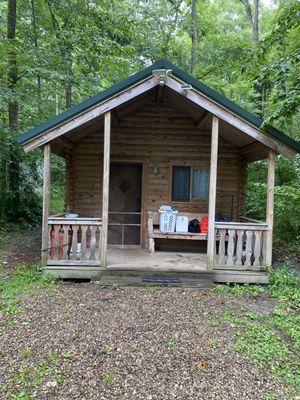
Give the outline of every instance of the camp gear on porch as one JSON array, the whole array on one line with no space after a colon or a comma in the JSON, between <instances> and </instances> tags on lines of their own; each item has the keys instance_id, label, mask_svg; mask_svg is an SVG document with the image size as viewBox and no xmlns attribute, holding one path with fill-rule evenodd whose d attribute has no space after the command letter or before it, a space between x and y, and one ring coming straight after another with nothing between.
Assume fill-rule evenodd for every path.
<instances>
[{"instance_id":1,"label":"camp gear on porch","mask_svg":"<svg viewBox=\"0 0 300 400\"><path fill-rule=\"evenodd\" d=\"M155 246L156 240L162 239L167 240L171 239L178 240L207 241L207 233L195 232L197 233L189 232L162 232L156 228L158 223L159 217L159 212L153 212L149 211L147 214L147 235L148 241L147 246L151 254L155 253ZM191 220L195 219L196 213L185 213L185 215ZM216 235L216 241L220 241L220 235ZM221 239L227 241L228 235ZM205 215L197 214L200 218Z\"/></svg>"},{"instance_id":2,"label":"camp gear on porch","mask_svg":"<svg viewBox=\"0 0 300 400\"><path fill-rule=\"evenodd\" d=\"M200 232L200 228L199 221L198 219L194 219L190 221L188 227L188 231L192 233L198 233Z\"/></svg>"},{"instance_id":3,"label":"camp gear on porch","mask_svg":"<svg viewBox=\"0 0 300 400\"><path fill-rule=\"evenodd\" d=\"M200 232L203 233L207 233L208 231L208 216L206 216L202 218L200 222Z\"/></svg>"},{"instance_id":4,"label":"camp gear on porch","mask_svg":"<svg viewBox=\"0 0 300 400\"><path fill-rule=\"evenodd\" d=\"M171 207L166 205L162 205L159 210L159 223L160 231L163 232L174 232L175 230L176 219L178 212L178 211Z\"/></svg>"},{"instance_id":5,"label":"camp gear on porch","mask_svg":"<svg viewBox=\"0 0 300 400\"><path fill-rule=\"evenodd\" d=\"M216 214L215 219L216 222L230 222L231 220L229 216L221 214L217 213L219 214Z\"/></svg>"},{"instance_id":6,"label":"camp gear on porch","mask_svg":"<svg viewBox=\"0 0 300 400\"><path fill-rule=\"evenodd\" d=\"M176 221L176 232L188 232L188 218L189 217L180 215L181 216L177 216Z\"/></svg>"},{"instance_id":7,"label":"camp gear on porch","mask_svg":"<svg viewBox=\"0 0 300 400\"><path fill-rule=\"evenodd\" d=\"M207 233L208 231L208 216L206 216L202 218L200 222L200 232L203 233ZM230 222L230 218L228 216L221 214L217 214L215 217L215 221L218 222Z\"/></svg>"}]
</instances>

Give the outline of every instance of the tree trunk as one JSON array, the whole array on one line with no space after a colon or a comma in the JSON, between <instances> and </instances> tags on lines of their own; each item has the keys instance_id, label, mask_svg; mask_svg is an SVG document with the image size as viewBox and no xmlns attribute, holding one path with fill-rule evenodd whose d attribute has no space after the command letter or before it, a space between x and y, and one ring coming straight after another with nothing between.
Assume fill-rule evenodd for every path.
<instances>
[{"instance_id":1,"label":"tree trunk","mask_svg":"<svg viewBox=\"0 0 300 400\"><path fill-rule=\"evenodd\" d=\"M241 0L245 8L246 15L252 30L252 37L254 42L258 43L259 39L259 0L253 0L254 2L254 8L253 13L251 7L249 0Z\"/></svg>"},{"instance_id":2,"label":"tree trunk","mask_svg":"<svg viewBox=\"0 0 300 400\"><path fill-rule=\"evenodd\" d=\"M55 35L59 44L59 48L61 55L62 60L64 60L65 67L65 74L66 76L64 88L65 90L65 104L66 108L70 108L72 105L72 73L73 75L72 66L72 57L71 55L72 47L68 46L67 47L61 37L61 29L67 29L68 26L66 25L62 28L61 28L57 19L54 11L52 7L53 5L50 0L46 0L49 10Z\"/></svg>"},{"instance_id":3,"label":"tree trunk","mask_svg":"<svg viewBox=\"0 0 300 400\"><path fill-rule=\"evenodd\" d=\"M259 40L259 0L254 0L254 5L253 22L252 29L253 39L257 44Z\"/></svg>"},{"instance_id":4,"label":"tree trunk","mask_svg":"<svg viewBox=\"0 0 300 400\"><path fill-rule=\"evenodd\" d=\"M196 60L196 43L197 39L196 34L196 26L197 6L197 0L192 0L191 17L191 72L194 76L195 74Z\"/></svg>"},{"instance_id":5,"label":"tree trunk","mask_svg":"<svg viewBox=\"0 0 300 400\"><path fill-rule=\"evenodd\" d=\"M18 78L17 71L17 67L16 56L14 48L14 43L16 36L16 0L8 0L7 28L7 39L9 40L8 63L8 86L11 91L13 96L15 88ZM9 102L8 108L9 114L9 127L17 131L18 125L18 103L12 98Z\"/></svg>"},{"instance_id":6,"label":"tree trunk","mask_svg":"<svg viewBox=\"0 0 300 400\"><path fill-rule=\"evenodd\" d=\"M65 91L65 95L66 107L67 109L71 107L72 105L72 60L71 56L65 56L66 68L66 76Z\"/></svg>"},{"instance_id":7,"label":"tree trunk","mask_svg":"<svg viewBox=\"0 0 300 400\"><path fill-rule=\"evenodd\" d=\"M33 34L34 44L37 51L38 48L38 34L36 24L36 19L35 0L31 0L32 18L32 24ZM37 72L37 84L38 104L38 115L40 115L42 99L41 88L41 77L39 72Z\"/></svg>"},{"instance_id":8,"label":"tree trunk","mask_svg":"<svg viewBox=\"0 0 300 400\"><path fill-rule=\"evenodd\" d=\"M18 149L15 143L15 137L18 131L19 115L19 106L17 101L15 98L15 92L18 79L17 63L15 49L16 27L16 12L17 0L8 0L7 27L7 38L9 43L8 58L8 87L10 90L10 97L8 105L8 124L10 129L9 150L8 182L8 189L10 193L10 198L13 204L14 210L14 215L17 216L20 205L20 171Z\"/></svg>"}]
</instances>

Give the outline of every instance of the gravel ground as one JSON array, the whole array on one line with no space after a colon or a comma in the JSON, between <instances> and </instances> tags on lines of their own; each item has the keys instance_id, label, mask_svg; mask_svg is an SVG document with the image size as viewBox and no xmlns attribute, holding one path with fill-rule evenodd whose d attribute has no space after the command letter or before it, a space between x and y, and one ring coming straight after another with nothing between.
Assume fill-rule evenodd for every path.
<instances>
[{"instance_id":1,"label":"gravel ground","mask_svg":"<svg viewBox=\"0 0 300 400\"><path fill-rule=\"evenodd\" d=\"M23 393L18 399L26 399L25 394L31 393L36 399L127 399L136 400L181 399L263 399L266 392L273 393L280 399L285 399L283 387L263 369L251 365L245 357L234 350L236 336L234 326L219 321L225 311L249 310L265 313L270 312L275 306L274 300L261 296L256 299L227 297L194 289L150 288L103 289L97 284L79 283L64 283L23 300L21 312L15 315L11 321L0 320L0 385L3 399L11 399L13 394Z\"/></svg>"}]
</instances>

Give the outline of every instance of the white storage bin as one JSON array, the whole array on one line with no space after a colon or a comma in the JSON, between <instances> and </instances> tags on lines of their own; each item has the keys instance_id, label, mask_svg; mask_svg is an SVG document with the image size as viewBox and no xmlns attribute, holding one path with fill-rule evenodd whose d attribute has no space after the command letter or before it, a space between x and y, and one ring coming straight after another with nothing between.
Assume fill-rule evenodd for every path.
<instances>
[{"instance_id":1,"label":"white storage bin","mask_svg":"<svg viewBox=\"0 0 300 400\"><path fill-rule=\"evenodd\" d=\"M176 218L178 211L159 211L159 221L160 231L163 232L174 232L175 230Z\"/></svg>"},{"instance_id":2,"label":"white storage bin","mask_svg":"<svg viewBox=\"0 0 300 400\"><path fill-rule=\"evenodd\" d=\"M176 221L176 232L179 232L184 233L188 232L188 217L186 216L177 216Z\"/></svg>"}]
</instances>

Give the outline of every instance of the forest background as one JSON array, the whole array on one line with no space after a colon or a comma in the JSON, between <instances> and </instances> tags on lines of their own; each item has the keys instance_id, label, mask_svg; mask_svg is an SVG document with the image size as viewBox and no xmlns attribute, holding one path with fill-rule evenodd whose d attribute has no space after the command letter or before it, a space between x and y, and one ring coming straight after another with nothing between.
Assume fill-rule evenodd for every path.
<instances>
[{"instance_id":1,"label":"forest background","mask_svg":"<svg viewBox=\"0 0 300 400\"><path fill-rule=\"evenodd\" d=\"M272 124L296 140L300 140L299 115L300 3L295 0L145 0L0 0L0 224L39 225L41 217L42 154L37 150L26 155L16 141L17 135L58 114L70 107L105 89L158 59L166 58L248 110L259 116L268 124ZM299 154L292 162L278 155L276 170L275 209L275 236L277 240L295 248L300 237L300 159ZM265 219L267 165L265 161L250 164L248 174L247 216L255 218ZM52 156L52 212L60 212L64 206L63 201L64 180L63 159Z\"/></svg>"}]
</instances>

